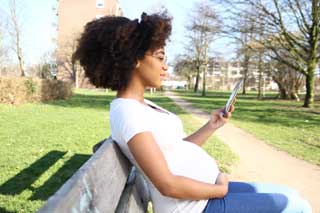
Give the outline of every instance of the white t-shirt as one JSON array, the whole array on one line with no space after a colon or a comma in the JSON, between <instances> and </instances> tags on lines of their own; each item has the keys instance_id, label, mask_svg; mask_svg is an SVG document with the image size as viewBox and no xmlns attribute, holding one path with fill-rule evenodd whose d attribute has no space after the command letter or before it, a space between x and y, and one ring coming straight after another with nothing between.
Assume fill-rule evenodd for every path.
<instances>
[{"instance_id":1,"label":"white t-shirt","mask_svg":"<svg viewBox=\"0 0 320 213\"><path fill-rule=\"evenodd\" d=\"M131 162L140 169L135 160L128 147L127 142L134 136L139 133L146 132L151 132L159 146L168 164L170 171L175 175L183 176L204 182L214 184L219 173L217 165L214 159L205 152L202 148L195 144L184 140L185 135L181 121L178 116L158 106L152 102L145 99L145 103L162 110L164 112L160 112L153 108L145 105L134 99L120 98L115 98L110 105L110 122L112 138L116 141L122 151ZM142 171L148 183L149 188L153 205L153 211L156 213L181 212L191 212L193 213L202 212L206 205L207 200L184 200L163 196L154 186Z\"/></svg>"}]
</instances>

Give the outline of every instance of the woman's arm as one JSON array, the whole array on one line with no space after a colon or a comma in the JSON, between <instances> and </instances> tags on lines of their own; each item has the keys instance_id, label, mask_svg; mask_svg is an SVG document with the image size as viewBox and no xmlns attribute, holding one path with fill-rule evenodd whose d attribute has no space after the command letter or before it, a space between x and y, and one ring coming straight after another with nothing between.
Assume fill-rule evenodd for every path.
<instances>
[{"instance_id":1,"label":"woman's arm","mask_svg":"<svg viewBox=\"0 0 320 213\"><path fill-rule=\"evenodd\" d=\"M228 122L234 109L234 106L232 105L229 112L226 115L226 117L223 117L223 109L212 111L210 119L207 123L194 133L183 139L184 140L194 143L200 146L202 146L207 139L219 128Z\"/></svg>"},{"instance_id":2,"label":"woman's arm","mask_svg":"<svg viewBox=\"0 0 320 213\"><path fill-rule=\"evenodd\" d=\"M188 199L197 200L213 198L221 198L225 196L228 190L228 185L226 181L218 182L215 184L211 184L202 182L185 177L181 176L177 176L171 173L162 152L159 147L152 134L152 133L146 132L135 135L128 143L129 148L135 159L140 167L154 185L159 191L161 193L166 196L182 199Z\"/></svg>"}]
</instances>

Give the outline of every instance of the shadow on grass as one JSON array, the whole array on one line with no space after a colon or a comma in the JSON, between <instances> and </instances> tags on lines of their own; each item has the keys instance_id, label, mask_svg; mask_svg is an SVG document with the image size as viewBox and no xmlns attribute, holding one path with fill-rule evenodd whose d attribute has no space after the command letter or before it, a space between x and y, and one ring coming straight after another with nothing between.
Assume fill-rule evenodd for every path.
<instances>
[{"instance_id":1,"label":"shadow on grass","mask_svg":"<svg viewBox=\"0 0 320 213\"><path fill-rule=\"evenodd\" d=\"M33 191L33 193L29 200L46 200L60 188L81 166L84 163L89 159L91 155L80 154L76 154L72 156L69 160L65 162L63 166L56 171L41 187L37 188L31 188L32 183L36 181L39 177L53 165L66 154L66 152L56 151L51 151L38 160L36 161L27 168L23 169L23 170L0 186L0 193L4 195L15 195L19 194L26 189L29 189ZM4 209L3 211L0 206L0 212L9 212Z\"/></svg>"},{"instance_id":2,"label":"shadow on grass","mask_svg":"<svg viewBox=\"0 0 320 213\"><path fill-rule=\"evenodd\" d=\"M313 127L319 124L320 120L316 116L309 113L308 114L295 111L274 109L245 109L237 108L233 114L233 118L241 121L245 121L271 125L275 124L277 125L281 125L285 127L289 127L304 128Z\"/></svg>"},{"instance_id":3,"label":"shadow on grass","mask_svg":"<svg viewBox=\"0 0 320 213\"><path fill-rule=\"evenodd\" d=\"M41 187L37 188L34 190L32 195L29 200L46 200L52 195L81 167L82 163L83 164L89 159L91 155L79 154L74 154L69 160L65 162L63 166L46 181Z\"/></svg>"},{"instance_id":4,"label":"shadow on grass","mask_svg":"<svg viewBox=\"0 0 320 213\"><path fill-rule=\"evenodd\" d=\"M255 94L242 95L240 94L237 102L235 106L236 108L233 114L233 118L237 120L259 123L264 124L274 124L281 125L287 127L291 127L312 128L320 123L320 110L316 109L307 109L300 106L301 102L284 101L276 99L271 100L269 99L257 100ZM220 108L224 106L229 96L229 93L221 92L222 93L212 92L206 97L202 97L196 94L179 92L180 95L189 102L193 104L197 108L199 108L210 114L211 110Z\"/></svg>"},{"instance_id":5,"label":"shadow on grass","mask_svg":"<svg viewBox=\"0 0 320 213\"><path fill-rule=\"evenodd\" d=\"M227 100L229 97L231 93L231 91L207 91L206 95L207 96L203 97L201 92L195 93L193 91L187 90L174 90L175 93L185 96L193 97L210 98L222 98ZM257 100L257 93L250 92L246 94L242 94L242 92L240 92L239 91L238 96L241 96L242 99L247 100ZM277 100L277 94L274 94L270 93L265 95L262 100L271 100L269 99Z\"/></svg>"},{"instance_id":6,"label":"shadow on grass","mask_svg":"<svg viewBox=\"0 0 320 213\"><path fill-rule=\"evenodd\" d=\"M16 175L10 179L0 186L0 193L4 195L15 195L19 194L23 191L28 188L31 188L31 184L35 181L47 170L61 158L65 155L66 152L56 151L51 151L45 155L41 158L36 161L28 167L24 169Z\"/></svg>"},{"instance_id":7,"label":"shadow on grass","mask_svg":"<svg viewBox=\"0 0 320 213\"><path fill-rule=\"evenodd\" d=\"M0 207L0 212L3 213L17 213L17 211L10 211L2 207Z\"/></svg>"}]
</instances>

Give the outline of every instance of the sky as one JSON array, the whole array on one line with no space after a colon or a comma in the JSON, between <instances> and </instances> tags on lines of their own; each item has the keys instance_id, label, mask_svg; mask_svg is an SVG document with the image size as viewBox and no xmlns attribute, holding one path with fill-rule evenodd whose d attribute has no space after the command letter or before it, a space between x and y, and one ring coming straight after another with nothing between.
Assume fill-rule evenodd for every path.
<instances>
[{"instance_id":1,"label":"sky","mask_svg":"<svg viewBox=\"0 0 320 213\"><path fill-rule=\"evenodd\" d=\"M48 52L52 51L56 45L53 39L56 38L56 31L52 24L55 22L56 17L55 12L51 9L54 7L56 0L30 0L26 1L20 0L16 0L18 19L20 20L22 40L22 52L23 50L25 64L28 65L36 63L40 60L41 56ZM8 0L0 0L0 11L5 12L0 16L1 22L5 25L7 21L5 19L8 15L9 11ZM13 62L16 62L16 58L11 51L10 58ZM9 42L8 38L9 36L7 31L5 35L7 39L6 41Z\"/></svg>"},{"instance_id":2,"label":"sky","mask_svg":"<svg viewBox=\"0 0 320 213\"><path fill-rule=\"evenodd\" d=\"M124 12L124 15L132 19L139 18L142 12L145 11L148 13L150 11L154 11L154 9L158 8L162 5L166 7L171 15L173 16L173 20L172 33L170 38L171 42L167 44L167 48L166 48L169 61L174 59L174 55L180 54L184 52L184 47L186 43L186 33L185 26L188 20L189 11L193 9L195 3L205 0L151 0L147 1L143 0L119 0L120 3ZM233 49L230 40L220 39L213 43L212 47L214 50L214 52L220 52L224 58L228 58L232 55ZM219 7L214 9L219 10Z\"/></svg>"},{"instance_id":3,"label":"sky","mask_svg":"<svg viewBox=\"0 0 320 213\"><path fill-rule=\"evenodd\" d=\"M55 12L52 8L56 6L56 0L16 0L17 8L22 28L22 44L26 65L38 63L42 55L53 50L56 44L53 40L56 36L56 31L53 25L57 19ZM169 62L173 62L175 56L184 52L185 34L185 25L188 18L188 13L193 7L194 3L202 0L122 0L118 0L123 10L125 16L131 19L139 18L142 12L150 12L154 11L161 6L165 6L173 17L173 24L172 29L171 42L167 44L166 51L168 56ZM220 39L212 46L219 52L221 52L222 56L227 57L232 54L232 50L229 49L226 41ZM0 0L0 13L8 14L8 0ZM1 14L0 19L3 22L5 15ZM16 60L12 53L10 58L14 61Z\"/></svg>"}]
</instances>

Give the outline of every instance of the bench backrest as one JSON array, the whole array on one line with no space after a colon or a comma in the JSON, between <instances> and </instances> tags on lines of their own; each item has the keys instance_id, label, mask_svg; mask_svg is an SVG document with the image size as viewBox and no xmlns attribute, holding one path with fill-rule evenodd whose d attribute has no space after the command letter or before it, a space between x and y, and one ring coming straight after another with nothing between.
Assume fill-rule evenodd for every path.
<instances>
[{"instance_id":1,"label":"bench backrest","mask_svg":"<svg viewBox=\"0 0 320 213\"><path fill-rule=\"evenodd\" d=\"M38 212L42 213L44 212L48 213L79 212L146 212L149 199L149 195L145 180L141 175L122 153L117 145L109 138L104 141L101 146L96 152L54 195L49 198L47 202Z\"/></svg>"}]
</instances>

